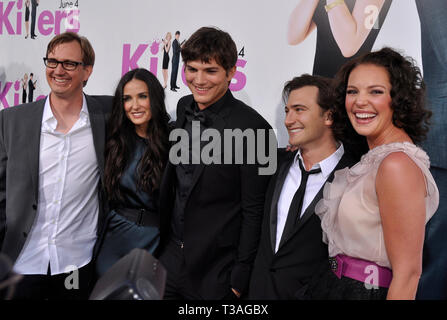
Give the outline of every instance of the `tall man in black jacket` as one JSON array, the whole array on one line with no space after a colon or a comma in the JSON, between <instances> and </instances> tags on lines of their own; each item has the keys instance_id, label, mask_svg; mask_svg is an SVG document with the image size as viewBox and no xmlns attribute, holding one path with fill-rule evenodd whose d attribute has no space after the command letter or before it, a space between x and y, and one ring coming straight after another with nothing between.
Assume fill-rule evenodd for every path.
<instances>
[{"instance_id":1,"label":"tall man in black jacket","mask_svg":"<svg viewBox=\"0 0 447 320\"><path fill-rule=\"evenodd\" d=\"M37 16L37 7L39 4L39 0L31 0L32 9L31 12L31 39L35 39L37 36L35 33L36 22Z\"/></svg>"},{"instance_id":2,"label":"tall man in black jacket","mask_svg":"<svg viewBox=\"0 0 447 320\"><path fill-rule=\"evenodd\" d=\"M168 271L165 299L235 299L244 295L247 291L250 274L259 240L265 191L269 177L262 169L252 147L266 144L267 139L258 138L258 129L267 136L271 131L271 127L256 111L239 100L235 99L229 89L230 82L236 71L237 52L235 44L228 33L212 28L201 28L190 37L182 49L186 81L193 95L182 97L178 103L176 127L170 136L184 136L187 148L179 162L176 158L180 141L171 148L169 162L165 171L160 190L161 226L161 261ZM231 150L220 148L231 144L233 137L227 136L230 132L237 134L244 132L247 136L239 146ZM203 142L211 140L216 146L211 152ZM276 141L272 141L272 152L276 158ZM243 161L236 161L240 154L244 154ZM194 144L203 149L198 154ZM196 134L204 128L201 138ZM254 154L256 161L248 161ZM205 159L208 154L213 160Z\"/></svg>"},{"instance_id":3,"label":"tall man in black jacket","mask_svg":"<svg viewBox=\"0 0 447 320\"><path fill-rule=\"evenodd\" d=\"M317 76L303 75L288 82L283 91L285 103L285 126L289 132L289 144L299 149L295 152L280 152L277 172L271 179L267 190L261 238L250 283L249 295L250 299L298 299L303 297L310 279L322 263L328 262L328 247L322 241L321 221L314 213L315 204L321 199L325 182L333 179L334 171L351 165L356 162L345 153L344 146L338 140L331 128L333 121L331 115L332 102L331 87L328 79Z\"/></svg>"},{"instance_id":4,"label":"tall man in black jacket","mask_svg":"<svg viewBox=\"0 0 447 320\"><path fill-rule=\"evenodd\" d=\"M172 58L171 80L170 82L171 88L172 91L176 92L176 89L180 89L177 85L177 81L179 62L180 59L181 45L179 41L180 35L180 31L176 31L175 36L175 38L172 44L173 53Z\"/></svg>"}]
</instances>

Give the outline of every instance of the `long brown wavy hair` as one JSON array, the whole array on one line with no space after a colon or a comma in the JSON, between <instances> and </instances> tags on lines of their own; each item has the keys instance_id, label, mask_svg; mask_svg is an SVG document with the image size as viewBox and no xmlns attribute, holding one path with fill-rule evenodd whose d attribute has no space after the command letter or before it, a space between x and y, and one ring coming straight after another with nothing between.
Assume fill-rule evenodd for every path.
<instances>
[{"instance_id":1,"label":"long brown wavy hair","mask_svg":"<svg viewBox=\"0 0 447 320\"><path fill-rule=\"evenodd\" d=\"M124 110L123 94L125 85L133 79L137 79L145 82L148 87L151 115L147 128L147 146L145 151L137 166L137 189L151 193L159 188L164 168L167 162L169 146L169 142L168 138L169 132L168 124L170 117L167 112L164 101L165 97L164 91L158 80L152 73L145 69L140 68L128 72L121 79L116 89L114 99L112 113L107 126L107 140L105 150L105 175L104 179L105 187L108 199L112 204L124 200L119 187L121 178L135 149L137 137L134 124L127 117Z\"/></svg>"}]
</instances>

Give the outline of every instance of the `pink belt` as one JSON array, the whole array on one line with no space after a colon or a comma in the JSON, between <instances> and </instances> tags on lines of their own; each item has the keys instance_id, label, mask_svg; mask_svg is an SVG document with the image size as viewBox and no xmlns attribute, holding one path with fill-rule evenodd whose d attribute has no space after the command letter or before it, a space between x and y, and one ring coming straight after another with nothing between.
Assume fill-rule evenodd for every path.
<instances>
[{"instance_id":1,"label":"pink belt","mask_svg":"<svg viewBox=\"0 0 447 320\"><path fill-rule=\"evenodd\" d=\"M332 270L339 279L343 276L362 282L366 285L383 287L388 288L392 279L392 273L391 269L377 265L376 263L339 254L334 258L329 258Z\"/></svg>"}]
</instances>

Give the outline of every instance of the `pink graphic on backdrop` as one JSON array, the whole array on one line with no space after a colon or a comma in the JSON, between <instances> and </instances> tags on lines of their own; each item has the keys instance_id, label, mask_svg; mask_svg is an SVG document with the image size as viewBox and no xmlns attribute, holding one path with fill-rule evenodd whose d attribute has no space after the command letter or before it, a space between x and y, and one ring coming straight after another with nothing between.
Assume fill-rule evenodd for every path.
<instances>
[{"instance_id":1,"label":"pink graphic on backdrop","mask_svg":"<svg viewBox=\"0 0 447 320\"><path fill-rule=\"evenodd\" d=\"M77 33L80 29L80 25L79 20L80 10L75 10L55 11L54 16L52 11L46 10L39 15L38 22L38 27L39 31L42 35L47 36L53 33L57 35L61 33L61 24L64 23L65 30Z\"/></svg>"},{"instance_id":2,"label":"pink graphic on backdrop","mask_svg":"<svg viewBox=\"0 0 447 320\"><path fill-rule=\"evenodd\" d=\"M14 106L19 105L20 103L19 98L20 100L20 96L19 93L16 93L20 90L21 82L17 80L14 84L14 88L16 92L14 95Z\"/></svg>"},{"instance_id":3,"label":"pink graphic on backdrop","mask_svg":"<svg viewBox=\"0 0 447 320\"><path fill-rule=\"evenodd\" d=\"M160 42L158 42L155 40L154 40L150 48L150 50L152 54L152 55L156 55L159 51Z\"/></svg>"},{"instance_id":4,"label":"pink graphic on backdrop","mask_svg":"<svg viewBox=\"0 0 447 320\"><path fill-rule=\"evenodd\" d=\"M8 101L6 100L6 96L12 86L13 82L6 82L3 90L1 90L2 86L2 84L0 81L0 104L3 104L4 109L9 107Z\"/></svg>"},{"instance_id":5,"label":"pink graphic on backdrop","mask_svg":"<svg viewBox=\"0 0 447 320\"><path fill-rule=\"evenodd\" d=\"M9 19L9 16L14 6L14 2L9 2L8 1L7 6L6 3L2 1L0 1L0 34L3 34L3 26L5 27L7 34L14 35L15 33L11 23ZM6 8L3 8L5 4Z\"/></svg>"},{"instance_id":6,"label":"pink graphic on backdrop","mask_svg":"<svg viewBox=\"0 0 447 320\"><path fill-rule=\"evenodd\" d=\"M39 33L45 36L46 36L50 35L53 31L54 22L54 18L52 12L48 10L44 10L39 16L38 21L38 27Z\"/></svg>"},{"instance_id":7,"label":"pink graphic on backdrop","mask_svg":"<svg viewBox=\"0 0 447 320\"><path fill-rule=\"evenodd\" d=\"M53 11L45 10L38 15L36 24L40 34L47 36L52 34L56 35L61 33L61 24L64 23L63 27L67 31L76 32L76 33L80 31L80 24L79 22L80 10L76 9L77 10L65 10L61 11L57 10L53 13ZM23 0L18 0L17 2L11 1L10 2L0 1L0 35L4 34L15 35L22 35L23 7ZM17 8L15 26L13 26L14 20L14 14L12 13L15 3Z\"/></svg>"},{"instance_id":8,"label":"pink graphic on backdrop","mask_svg":"<svg viewBox=\"0 0 447 320\"><path fill-rule=\"evenodd\" d=\"M80 21L79 23L80 10L70 10L69 12L68 10L68 15L66 17L65 23L66 31L71 32L78 33L80 29Z\"/></svg>"},{"instance_id":9,"label":"pink graphic on backdrop","mask_svg":"<svg viewBox=\"0 0 447 320\"><path fill-rule=\"evenodd\" d=\"M16 34L22 34L22 25L21 20L22 22L22 12L18 11L20 12L17 13L17 19L16 21L17 25L17 29ZM22 0L20 0L17 2L17 6L18 10L20 10L22 7Z\"/></svg>"},{"instance_id":10,"label":"pink graphic on backdrop","mask_svg":"<svg viewBox=\"0 0 447 320\"><path fill-rule=\"evenodd\" d=\"M156 77L158 70L158 58L156 57L151 57L150 60L150 64L149 71L155 75ZM150 48L150 51L152 55L157 55L159 51L160 42L158 42L155 40L154 40Z\"/></svg>"},{"instance_id":11,"label":"pink graphic on backdrop","mask_svg":"<svg viewBox=\"0 0 447 320\"><path fill-rule=\"evenodd\" d=\"M241 91L245 87L247 79L245 74L239 71L236 71L236 72L229 87L231 91ZM238 59L236 63L236 67L244 68L247 62L247 61L242 59ZM233 82L235 79L235 83Z\"/></svg>"},{"instance_id":12,"label":"pink graphic on backdrop","mask_svg":"<svg viewBox=\"0 0 447 320\"><path fill-rule=\"evenodd\" d=\"M140 44L137 48L137 49L131 57L131 44L124 44L123 47L122 68L122 75L123 75L129 71L134 69L139 68L138 63L139 60L144 53L144 52L148 47L150 45L144 44Z\"/></svg>"}]
</instances>

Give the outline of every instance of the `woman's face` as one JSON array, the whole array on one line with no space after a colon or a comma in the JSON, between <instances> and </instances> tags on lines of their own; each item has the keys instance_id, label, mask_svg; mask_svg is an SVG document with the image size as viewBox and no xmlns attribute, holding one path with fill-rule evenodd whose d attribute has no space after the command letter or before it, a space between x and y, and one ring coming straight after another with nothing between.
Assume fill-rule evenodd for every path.
<instances>
[{"instance_id":1,"label":"woman's face","mask_svg":"<svg viewBox=\"0 0 447 320\"><path fill-rule=\"evenodd\" d=\"M123 102L126 115L131 122L135 125L135 129L137 134L142 137L147 137L146 130L147 132L147 126L152 114L151 113L150 105L149 94L148 88L145 82L137 79L133 79L124 86L123 95Z\"/></svg>"},{"instance_id":2,"label":"woman's face","mask_svg":"<svg viewBox=\"0 0 447 320\"><path fill-rule=\"evenodd\" d=\"M394 128L392 121L393 110L391 108L391 104L392 100L390 94L392 88L390 82L387 70L383 67L371 64L364 64L356 67L350 73L347 86L345 102L346 111L353 127L357 133L366 137L369 143L372 141L379 141L386 136L388 132Z\"/></svg>"}]
</instances>

